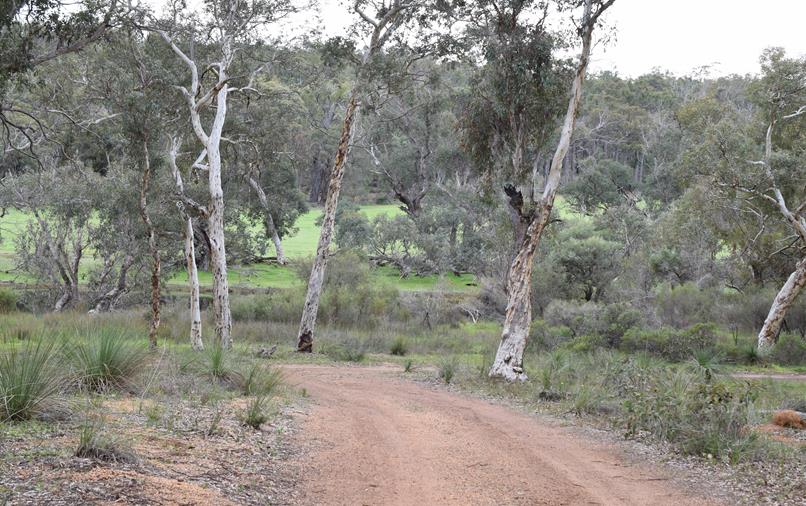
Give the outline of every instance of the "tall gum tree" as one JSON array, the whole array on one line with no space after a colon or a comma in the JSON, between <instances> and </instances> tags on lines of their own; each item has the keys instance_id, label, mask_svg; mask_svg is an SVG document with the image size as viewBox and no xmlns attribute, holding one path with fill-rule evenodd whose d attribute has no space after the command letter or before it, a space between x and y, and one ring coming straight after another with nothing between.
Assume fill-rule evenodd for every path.
<instances>
[{"instance_id":1,"label":"tall gum tree","mask_svg":"<svg viewBox=\"0 0 806 506\"><path fill-rule=\"evenodd\" d=\"M365 4L359 0L353 6L363 23L371 28L369 42L358 69L358 73L347 103L340 137L333 166L328 183L327 193L323 210L323 217L319 240L309 280L298 334L297 351L304 352L312 352L315 326L324 280L326 266L334 231L336 211L346 164L352 144L359 106L362 94L367 83L368 68L374 57L379 54L384 45L407 18L407 13L415 7L417 0L398 0L384 1L374 6L377 10L377 18L367 13Z\"/></svg>"},{"instance_id":2,"label":"tall gum tree","mask_svg":"<svg viewBox=\"0 0 806 506\"><path fill-rule=\"evenodd\" d=\"M236 0L219 3L215 2L208 3L200 27L181 27L177 22L180 13L175 11L173 19L155 24L163 28L147 27L157 32L186 67L190 78L190 86L175 85L185 99L193 133L203 147L206 160L197 162L195 166L207 172L209 196L207 203L197 210L206 217L206 234L209 239L210 267L212 274L214 330L216 340L226 349L232 347L232 323L230 307L225 238L224 192L222 185L222 159L221 144L228 111L228 101L232 93L248 93L254 91L255 78L264 68L264 64L256 65L248 75L248 81L242 86L233 86L234 81L243 80L240 76L230 75L238 54L248 42L251 34L282 16L294 10L290 3L280 0L275 2L259 0L243 1ZM202 68L194 58L193 39L197 30L206 35L205 45L214 48L212 60ZM179 47L178 36L171 31L178 33L190 31L191 38L187 52ZM207 128L203 123L208 116L202 113L212 109L212 117ZM214 79L205 79L210 74Z\"/></svg>"},{"instance_id":3,"label":"tall gum tree","mask_svg":"<svg viewBox=\"0 0 806 506\"><path fill-rule=\"evenodd\" d=\"M510 187L506 190L521 223L522 235L518 232L518 246L507 277L507 291L508 299L501 341L489 375L512 381L527 379L523 366L523 355L528 338L531 321L531 277L535 254L542 234L549 221L562 174L563 162L569 149L582 94L582 89L590 57L594 29L601 15L613 4L615 0L585 0L581 2L572 2L572 7L581 4L583 11L577 30L582 46L581 52L571 87L570 99L560 133L560 138L553 156L542 194L530 209L523 206L524 199L515 188Z\"/></svg>"}]
</instances>

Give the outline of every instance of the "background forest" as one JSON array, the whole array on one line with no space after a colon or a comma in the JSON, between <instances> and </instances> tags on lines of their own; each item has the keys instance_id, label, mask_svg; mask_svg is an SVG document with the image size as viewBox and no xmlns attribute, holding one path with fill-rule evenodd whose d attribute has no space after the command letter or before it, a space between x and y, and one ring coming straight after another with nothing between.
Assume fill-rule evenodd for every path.
<instances>
[{"instance_id":1,"label":"background forest","mask_svg":"<svg viewBox=\"0 0 806 506\"><path fill-rule=\"evenodd\" d=\"M743 429L775 408L806 410L802 390L787 384L761 389L716 376L755 368L798 373L806 364L806 299L798 296L806 281L806 59L772 47L762 53L756 75L712 77L707 69L685 77L657 70L632 78L605 71L585 74L591 33L604 40L613 30L596 18L614 1L552 2L552 7L578 21L574 28L553 28L547 2L357 2L350 32L329 38L313 32L287 40L268 29L305 7L285 0L209 1L195 10L175 1L155 9L112 1L81 4L74 12L48 0L11 3L0 16L0 349L8 352L0 363L0 422L37 417L44 400L64 393L51 384L14 409L13 373L23 361L68 357L79 392L125 390L143 366L170 348L172 373L157 382L161 396L194 394L211 377L220 398L250 397L242 421L259 428L280 379L260 361L268 356L292 362L395 360L407 371L432 368L443 382L560 405L567 412L609 417L632 437L648 432L688 453L734 463L780 455ZM523 348L511 357L495 347L520 331ZM487 380L490 375L532 381L529 386L505 385ZM119 360L119 374L89 373L109 369L105 360ZM72 342L45 352L37 343ZM168 388L187 372L194 383ZM572 123L564 152L564 119ZM321 352L307 358L292 350Z\"/></svg>"}]
</instances>

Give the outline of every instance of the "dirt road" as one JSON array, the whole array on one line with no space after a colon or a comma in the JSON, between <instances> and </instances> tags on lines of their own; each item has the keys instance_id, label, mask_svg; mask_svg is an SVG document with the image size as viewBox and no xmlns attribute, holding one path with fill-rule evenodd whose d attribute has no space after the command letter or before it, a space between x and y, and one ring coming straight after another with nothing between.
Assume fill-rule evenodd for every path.
<instances>
[{"instance_id":1,"label":"dirt road","mask_svg":"<svg viewBox=\"0 0 806 506\"><path fill-rule=\"evenodd\" d=\"M298 462L304 504L329 505L525 505L529 504L552 505L600 504L605 505L681 505L714 503L688 494L661 472L624 460L617 448L583 438L570 429L553 426L535 417L498 405L399 379L398 368L368 367L287 366L285 370L290 382L306 389L312 401L309 413L303 418L299 435L313 438Z\"/></svg>"}]
</instances>

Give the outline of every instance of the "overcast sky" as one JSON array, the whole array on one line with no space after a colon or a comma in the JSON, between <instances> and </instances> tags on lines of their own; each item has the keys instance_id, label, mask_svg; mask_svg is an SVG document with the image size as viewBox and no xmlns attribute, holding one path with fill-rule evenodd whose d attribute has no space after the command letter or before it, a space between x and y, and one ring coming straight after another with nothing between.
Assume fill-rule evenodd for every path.
<instances>
[{"instance_id":1,"label":"overcast sky","mask_svg":"<svg viewBox=\"0 0 806 506\"><path fill-rule=\"evenodd\" d=\"M792 56L806 54L806 0L617 0L608 13L608 23L616 26L616 39L606 47L596 47L592 70L617 70L621 75L636 76L650 71L656 67L678 74L688 74L699 67L711 66L711 75L756 73L759 69L758 59L763 49L772 46L782 46ZM334 32L351 21L349 10L341 0L320 0L320 16L328 22L326 32Z\"/></svg>"},{"instance_id":2,"label":"overcast sky","mask_svg":"<svg viewBox=\"0 0 806 506\"><path fill-rule=\"evenodd\" d=\"M623 76L638 76L657 67L683 76L703 66L711 66L711 76L753 73L759 72L758 59L763 49L772 46L783 46L790 56L806 54L806 0L617 0L607 13L608 24L616 26L616 38L607 47L597 46L593 55L592 70L616 70ZM293 23L297 28L321 26L325 35L336 35L355 18L350 7L352 1L338 0L319 0L318 15L308 12L295 16ZM155 6L164 5L164 0L145 0ZM189 0L191 5L200 0Z\"/></svg>"}]
</instances>

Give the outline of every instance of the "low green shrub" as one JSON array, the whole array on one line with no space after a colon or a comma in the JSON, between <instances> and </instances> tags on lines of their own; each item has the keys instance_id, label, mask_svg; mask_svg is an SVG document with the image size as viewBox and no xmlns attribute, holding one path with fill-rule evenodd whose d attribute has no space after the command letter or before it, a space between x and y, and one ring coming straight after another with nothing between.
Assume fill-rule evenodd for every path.
<instances>
[{"instance_id":1,"label":"low green shrub","mask_svg":"<svg viewBox=\"0 0 806 506\"><path fill-rule=\"evenodd\" d=\"M258 430L263 423L269 420L269 416L267 413L267 406L269 399L266 395L259 395L252 398L249 402L246 409L242 415L242 422L246 425Z\"/></svg>"},{"instance_id":2,"label":"low green shrub","mask_svg":"<svg viewBox=\"0 0 806 506\"><path fill-rule=\"evenodd\" d=\"M451 356L452 357L443 358L440 362L438 366L438 377L443 380L446 384L450 384L454 377L457 371L458 367L458 363L455 357Z\"/></svg>"},{"instance_id":3,"label":"low green shrub","mask_svg":"<svg viewBox=\"0 0 806 506\"><path fill-rule=\"evenodd\" d=\"M791 334L782 334L771 351L770 358L777 363L784 365L806 365L806 340L798 336Z\"/></svg>"},{"instance_id":4,"label":"low green shrub","mask_svg":"<svg viewBox=\"0 0 806 506\"><path fill-rule=\"evenodd\" d=\"M0 288L0 314L5 313L9 313L17 310L17 306L18 296L13 290L5 288Z\"/></svg>"},{"instance_id":5,"label":"low green shrub","mask_svg":"<svg viewBox=\"0 0 806 506\"><path fill-rule=\"evenodd\" d=\"M78 378L81 384L91 390L100 391L110 388L120 388L129 386L131 382L141 371L147 360L148 355L146 349L130 339L123 333L110 328L100 328L86 336L85 340L74 345L71 354L76 367Z\"/></svg>"},{"instance_id":6,"label":"low green shrub","mask_svg":"<svg viewBox=\"0 0 806 506\"><path fill-rule=\"evenodd\" d=\"M358 339L353 338L338 342L323 342L321 346L323 353L332 359L337 361L356 362L361 362L365 358L366 352L366 345Z\"/></svg>"},{"instance_id":7,"label":"low green shrub","mask_svg":"<svg viewBox=\"0 0 806 506\"><path fill-rule=\"evenodd\" d=\"M42 414L61 391L65 378L60 362L62 356L59 349L52 342L30 342L0 354L0 421L29 419Z\"/></svg>"},{"instance_id":8,"label":"low green shrub","mask_svg":"<svg viewBox=\"0 0 806 506\"><path fill-rule=\"evenodd\" d=\"M698 324L685 329L662 328L658 329L630 329L622 338L620 347L623 351L632 352L642 351L651 354L673 361L682 361L692 357L694 353L698 351L715 349L717 341L716 326L712 324Z\"/></svg>"},{"instance_id":9,"label":"low green shrub","mask_svg":"<svg viewBox=\"0 0 806 506\"><path fill-rule=\"evenodd\" d=\"M408 345L406 339L401 336L397 336L393 341L390 348L390 354L396 356L405 356L408 352Z\"/></svg>"},{"instance_id":10,"label":"low green shrub","mask_svg":"<svg viewBox=\"0 0 806 506\"><path fill-rule=\"evenodd\" d=\"M132 449L123 444L121 438L113 436L103 419L99 416L91 416L80 426L79 443L74 452L74 456L82 458L90 458L103 461L112 462L135 463L137 458Z\"/></svg>"},{"instance_id":11,"label":"low green shrub","mask_svg":"<svg viewBox=\"0 0 806 506\"><path fill-rule=\"evenodd\" d=\"M255 363L244 377L242 387L242 391L245 396L259 395L262 396L272 396L282 384L283 380L282 371Z\"/></svg>"}]
</instances>

